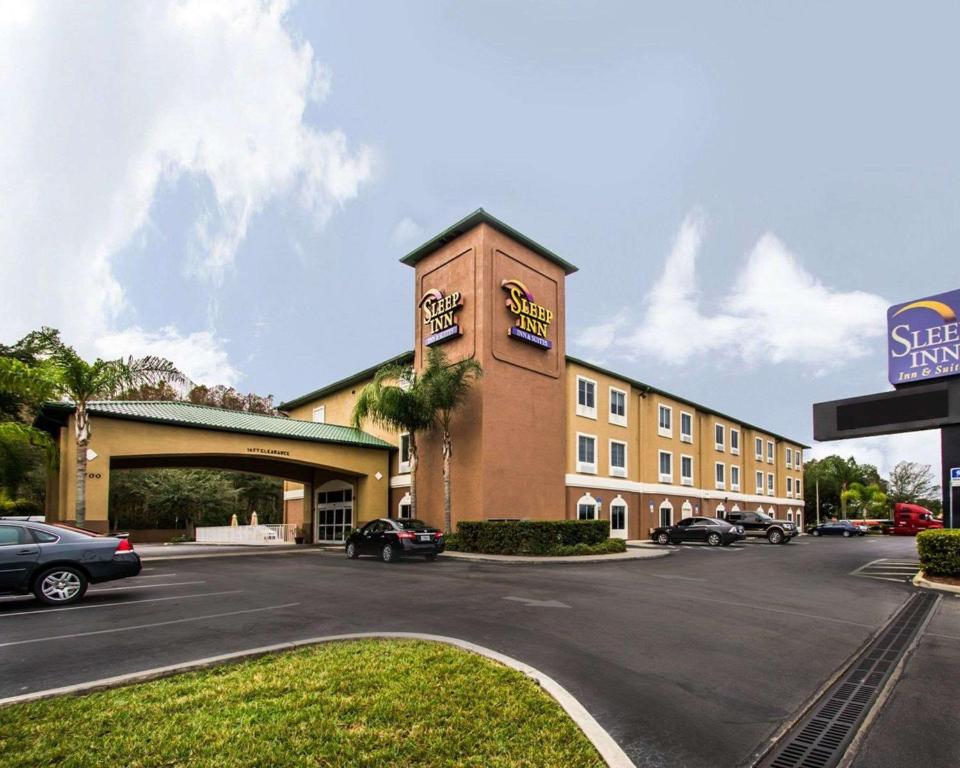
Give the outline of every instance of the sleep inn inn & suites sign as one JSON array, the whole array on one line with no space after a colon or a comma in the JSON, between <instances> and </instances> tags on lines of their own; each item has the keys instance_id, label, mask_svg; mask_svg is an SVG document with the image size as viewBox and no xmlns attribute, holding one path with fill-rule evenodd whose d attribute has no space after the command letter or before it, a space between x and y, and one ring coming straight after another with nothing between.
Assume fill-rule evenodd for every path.
<instances>
[{"instance_id":1,"label":"sleep inn inn & suites sign","mask_svg":"<svg viewBox=\"0 0 960 768\"><path fill-rule=\"evenodd\" d=\"M960 376L960 289L926 298L892 306L888 310L888 366L889 380L894 386L952 376Z\"/></svg>"}]
</instances>

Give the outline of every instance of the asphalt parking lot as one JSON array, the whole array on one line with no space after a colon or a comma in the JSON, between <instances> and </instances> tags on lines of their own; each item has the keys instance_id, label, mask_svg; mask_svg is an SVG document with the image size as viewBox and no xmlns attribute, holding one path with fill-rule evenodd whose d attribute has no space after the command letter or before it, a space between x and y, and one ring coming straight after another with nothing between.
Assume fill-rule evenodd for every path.
<instances>
[{"instance_id":1,"label":"asphalt parking lot","mask_svg":"<svg viewBox=\"0 0 960 768\"><path fill-rule=\"evenodd\" d=\"M882 537L844 540L802 538L787 546L748 543L729 548L681 547L664 559L569 565L507 565L446 560L383 564L373 559L347 560L339 554L310 549L293 554L145 561L143 573L135 579L94 586L79 606L48 610L25 598L0 598L0 697L47 689L264 645L322 635L377 631L415 631L446 635L475 642L527 662L555 678L582 702L639 766L736 766L745 763L913 592L905 577L915 559L914 539ZM960 692L956 671L960 653L960 598L945 596L890 700L864 742L857 767L960 765L960 727L951 710Z\"/></svg>"}]
</instances>

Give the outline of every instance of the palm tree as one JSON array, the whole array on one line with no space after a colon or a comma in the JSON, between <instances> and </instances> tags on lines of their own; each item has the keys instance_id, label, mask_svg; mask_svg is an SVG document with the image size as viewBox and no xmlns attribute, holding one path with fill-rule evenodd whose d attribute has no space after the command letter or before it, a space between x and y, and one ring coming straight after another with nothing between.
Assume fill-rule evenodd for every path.
<instances>
[{"instance_id":1,"label":"palm tree","mask_svg":"<svg viewBox=\"0 0 960 768\"><path fill-rule=\"evenodd\" d=\"M164 382L176 385L184 385L190 382L169 360L156 356L134 357L105 361L98 358L92 364L83 360L75 350L66 345L61 345L54 352L51 358L55 371L54 384L59 395L75 404L76 472L76 495L75 524L81 527L85 525L85 487L87 460L87 448L91 435L88 408L90 402L115 398L128 389Z\"/></svg>"},{"instance_id":2,"label":"palm tree","mask_svg":"<svg viewBox=\"0 0 960 768\"><path fill-rule=\"evenodd\" d=\"M887 501L887 496L877 484L866 485L859 482L852 482L847 490L843 491L841 498L844 503L852 502L859 507L861 519L866 519L868 512L878 512L883 510Z\"/></svg>"},{"instance_id":3,"label":"palm tree","mask_svg":"<svg viewBox=\"0 0 960 768\"><path fill-rule=\"evenodd\" d=\"M426 391L435 426L442 431L444 506L444 531L450 534L452 525L451 482L450 460L452 455L451 423L454 412L465 402L473 381L482 376L482 367L474 358L467 358L450 364L446 355L440 348L432 347L428 353L427 364L421 375Z\"/></svg>"},{"instance_id":4,"label":"palm tree","mask_svg":"<svg viewBox=\"0 0 960 768\"><path fill-rule=\"evenodd\" d=\"M417 508L416 477L418 462L417 434L430 427L433 421L422 382L412 367L398 364L389 364L378 370L371 381L362 389L354 406L351 418L353 425L359 429L367 419L384 428L409 433L410 501L411 515L416 518Z\"/></svg>"}]
</instances>

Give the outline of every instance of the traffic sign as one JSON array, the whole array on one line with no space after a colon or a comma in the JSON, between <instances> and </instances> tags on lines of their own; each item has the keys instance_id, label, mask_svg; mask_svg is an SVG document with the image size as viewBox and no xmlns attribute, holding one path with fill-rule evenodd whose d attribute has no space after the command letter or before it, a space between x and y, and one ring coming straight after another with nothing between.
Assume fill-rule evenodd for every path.
<instances>
[{"instance_id":1,"label":"traffic sign","mask_svg":"<svg viewBox=\"0 0 960 768\"><path fill-rule=\"evenodd\" d=\"M960 467L951 468L951 487L953 488L960 487Z\"/></svg>"}]
</instances>

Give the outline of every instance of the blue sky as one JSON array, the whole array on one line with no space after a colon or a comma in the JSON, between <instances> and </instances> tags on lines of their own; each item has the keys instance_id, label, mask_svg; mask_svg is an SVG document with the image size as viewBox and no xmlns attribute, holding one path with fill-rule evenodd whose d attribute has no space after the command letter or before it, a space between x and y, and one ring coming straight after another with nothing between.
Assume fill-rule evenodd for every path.
<instances>
[{"instance_id":1,"label":"blue sky","mask_svg":"<svg viewBox=\"0 0 960 768\"><path fill-rule=\"evenodd\" d=\"M0 275L4 299L0 336L6 342L41 324L55 325L87 355L156 352L171 357L197 379L288 398L405 350L413 343L412 272L397 261L407 250L477 207L485 208L582 268L568 280L568 351L810 442L811 402L885 389L884 306L959 286L960 218L956 31L960 15L952 4L514 2L468 3L140 3L62 4L0 3L0 207ZM901 458L937 461L937 437L931 434L853 442L840 447L887 468Z\"/></svg>"}]
</instances>

